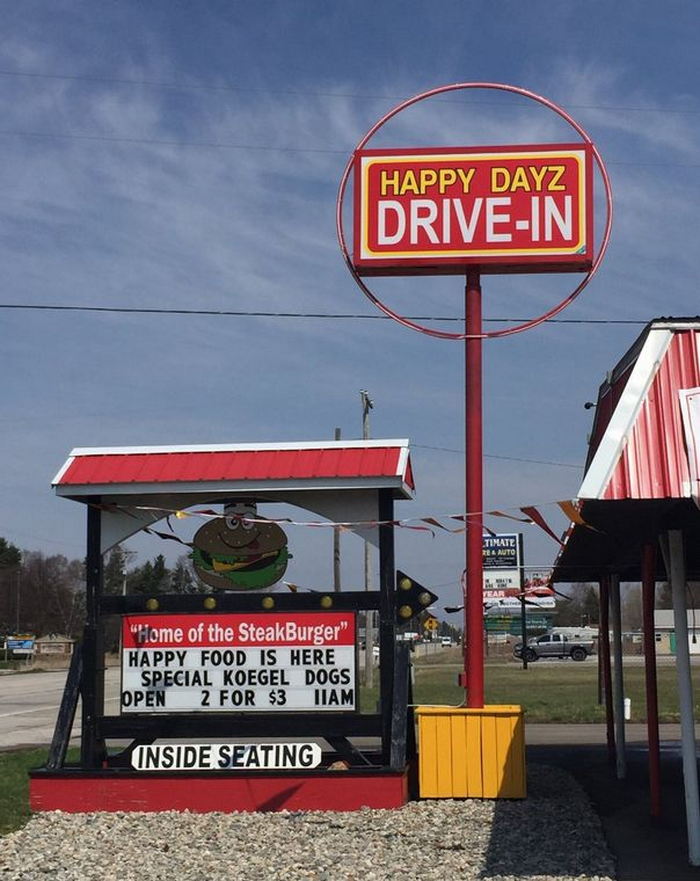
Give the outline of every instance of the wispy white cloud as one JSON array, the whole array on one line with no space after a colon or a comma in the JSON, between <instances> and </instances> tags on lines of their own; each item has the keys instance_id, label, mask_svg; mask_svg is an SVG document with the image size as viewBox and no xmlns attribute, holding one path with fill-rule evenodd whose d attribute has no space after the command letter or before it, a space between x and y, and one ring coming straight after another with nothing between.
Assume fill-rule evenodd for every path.
<instances>
[{"instance_id":1,"label":"wispy white cloud","mask_svg":"<svg viewBox=\"0 0 700 881\"><path fill-rule=\"evenodd\" d=\"M308 78L286 80L284 63L251 73L256 88L274 80L288 90L221 92L211 89L182 91L82 80L24 80L0 77L0 97L7 108L1 131L84 135L98 140L0 135L1 228L4 301L274 311L372 311L343 266L334 236L335 191L348 154L370 125L395 101L322 96L320 92L349 96L369 91L360 71L328 69L313 91ZM298 439L360 433L359 388L369 388L376 400L373 433L414 437L425 445L459 448L463 443L463 365L461 344L434 341L386 322L3 314L6 331L1 357L6 405L0 440L8 494L0 504L0 517L21 531L70 537L62 518L73 518L72 535L82 535L82 523L64 501L48 501L47 483L71 446L87 444ZM534 90L555 97L585 123L613 169L618 218L604 271L565 317L649 317L661 311L695 312L692 266L696 193L674 165L692 160L698 144L692 117L665 115L663 125L649 126L649 116L606 108L655 104L648 78L629 88L630 71L579 55L538 70ZM591 415L581 407L637 331L556 327L486 345L486 452L555 461L581 460ZM477 93L428 102L390 124L377 143L516 143L571 139L565 124L519 98ZM578 472L487 459L487 507L545 502L573 495ZM158 35L144 28L138 64L127 57L108 71L114 79L221 83L231 79L197 50L197 65L179 67ZM521 317L544 311L573 287L574 276L485 278L485 313ZM413 314L462 314L462 280L454 278L381 280L375 284L392 305ZM461 459L455 454L415 450L419 510L427 514L462 508ZM16 38L0 47L0 65L87 75L93 69L80 56ZM458 574L462 550L459 537L423 541L403 535L402 552L427 574L439 564ZM372 84L371 94L414 95L425 82L388 58L383 79ZM532 536L533 554L546 556L550 540ZM662 298L654 274L669 273L673 276ZM666 169L631 163L668 160Z\"/></svg>"}]
</instances>

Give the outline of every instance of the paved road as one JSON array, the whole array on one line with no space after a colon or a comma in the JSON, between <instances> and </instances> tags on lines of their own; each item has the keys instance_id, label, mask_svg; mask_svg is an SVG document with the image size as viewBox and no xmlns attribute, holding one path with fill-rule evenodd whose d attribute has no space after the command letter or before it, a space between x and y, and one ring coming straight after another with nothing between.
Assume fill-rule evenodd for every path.
<instances>
[{"instance_id":1,"label":"paved road","mask_svg":"<svg viewBox=\"0 0 700 881\"><path fill-rule=\"evenodd\" d=\"M0 675L0 750L22 746L50 744L66 678L67 670L48 672L10 674ZM118 668L109 668L106 672L106 705L108 709L118 700ZM75 737L79 729L79 710L73 731Z\"/></svg>"},{"instance_id":2,"label":"paved road","mask_svg":"<svg viewBox=\"0 0 700 881\"><path fill-rule=\"evenodd\" d=\"M67 673L64 669L60 671L5 675L0 675L0 750L28 745L42 745L50 743ZM572 725L527 723L526 728L526 740L529 745L561 745L570 744L605 745L605 727L601 724L582 724ZM119 668L110 666L106 672L106 708L108 712L116 712L119 683ZM646 725L629 723L626 727L628 744L646 742ZM660 735L662 740L671 742L680 740L680 727L676 725L661 725ZM79 731L79 709L73 736Z\"/></svg>"}]
</instances>

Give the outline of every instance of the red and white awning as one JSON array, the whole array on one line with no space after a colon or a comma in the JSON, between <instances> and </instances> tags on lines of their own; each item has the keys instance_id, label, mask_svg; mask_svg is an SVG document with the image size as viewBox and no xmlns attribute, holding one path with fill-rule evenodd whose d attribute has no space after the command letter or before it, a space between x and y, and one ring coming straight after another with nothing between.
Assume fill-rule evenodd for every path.
<instances>
[{"instance_id":1,"label":"red and white awning","mask_svg":"<svg viewBox=\"0 0 700 881\"><path fill-rule=\"evenodd\" d=\"M57 495L88 503L103 505L101 546L103 551L173 512L204 503L211 505L238 499L287 503L312 511L333 522L350 521L359 525L351 529L373 544L378 541L377 527L371 524L379 518L378 491L387 489L394 499L412 499L415 493L408 440L367 439L350 441L176 446L75 448L52 482Z\"/></svg>"},{"instance_id":2,"label":"red and white awning","mask_svg":"<svg viewBox=\"0 0 700 881\"><path fill-rule=\"evenodd\" d=\"M687 436L684 426L682 403L685 393L700 386L700 321L686 319L654 321L628 356L621 361L600 389L586 474L578 494L580 499L625 500L689 498L695 496L689 465Z\"/></svg>"},{"instance_id":3,"label":"red and white awning","mask_svg":"<svg viewBox=\"0 0 700 881\"><path fill-rule=\"evenodd\" d=\"M99 448L75 448L52 482L58 495L72 497L144 494L235 493L267 494L279 491L373 489L392 488L396 498L413 498L414 485L407 440L372 440L287 443Z\"/></svg>"}]
</instances>

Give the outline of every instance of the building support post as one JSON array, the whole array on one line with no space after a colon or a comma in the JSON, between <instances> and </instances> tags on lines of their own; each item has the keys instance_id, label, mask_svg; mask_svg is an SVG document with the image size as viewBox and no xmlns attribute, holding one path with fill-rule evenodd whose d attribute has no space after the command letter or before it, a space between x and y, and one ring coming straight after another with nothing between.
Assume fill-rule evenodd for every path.
<instances>
[{"instance_id":1,"label":"building support post","mask_svg":"<svg viewBox=\"0 0 700 881\"><path fill-rule=\"evenodd\" d=\"M606 735L608 754L608 759L611 765L615 763L616 756L613 702L611 658L610 645L610 624L609 613L610 605L609 576L600 577L600 595L599 658L602 666L603 689L604 693L606 725Z\"/></svg>"},{"instance_id":2,"label":"building support post","mask_svg":"<svg viewBox=\"0 0 700 881\"><path fill-rule=\"evenodd\" d=\"M700 865L700 802L698 790L698 775L694 726L693 694L690 663L686 594L686 579L683 534L681 530L669 530L668 535L668 549L669 573L671 584L676 642L676 663L681 723L682 756L688 840L689 863L694 866Z\"/></svg>"},{"instance_id":3,"label":"building support post","mask_svg":"<svg viewBox=\"0 0 700 881\"><path fill-rule=\"evenodd\" d=\"M647 717L648 755L650 802L650 812L652 817L657 818L661 817L660 752L657 688L656 649L654 619L656 564L656 549L654 544L647 542L642 549L642 596L643 640Z\"/></svg>"},{"instance_id":4,"label":"building support post","mask_svg":"<svg viewBox=\"0 0 700 881\"><path fill-rule=\"evenodd\" d=\"M625 725L624 712L624 687L622 653L622 637L620 584L619 575L613 574L610 578L611 620L613 636L613 649L614 671L612 692L613 696L616 742L616 774L618 779L625 779L626 773Z\"/></svg>"}]
</instances>

